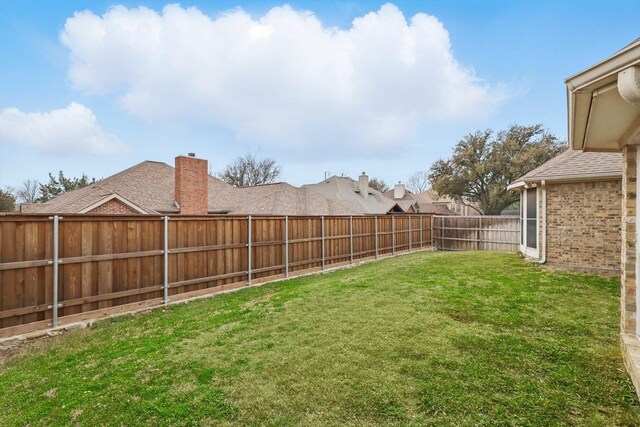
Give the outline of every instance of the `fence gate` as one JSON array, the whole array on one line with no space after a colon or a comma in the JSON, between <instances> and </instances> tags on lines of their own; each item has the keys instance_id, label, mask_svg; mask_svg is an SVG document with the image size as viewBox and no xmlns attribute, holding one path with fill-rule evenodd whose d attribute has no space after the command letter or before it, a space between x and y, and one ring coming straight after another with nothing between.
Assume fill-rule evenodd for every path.
<instances>
[{"instance_id":1,"label":"fence gate","mask_svg":"<svg viewBox=\"0 0 640 427\"><path fill-rule=\"evenodd\" d=\"M434 216L433 229L434 245L437 250L445 250L460 251L481 250L507 252L515 252L519 250L520 234L520 222L518 216Z\"/></svg>"}]
</instances>

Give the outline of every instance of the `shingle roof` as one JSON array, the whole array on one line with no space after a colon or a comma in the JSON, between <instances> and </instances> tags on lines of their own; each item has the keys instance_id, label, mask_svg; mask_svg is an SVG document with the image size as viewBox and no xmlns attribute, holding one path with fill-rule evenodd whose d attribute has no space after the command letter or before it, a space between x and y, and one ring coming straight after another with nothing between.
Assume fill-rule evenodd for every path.
<instances>
[{"instance_id":1,"label":"shingle roof","mask_svg":"<svg viewBox=\"0 0 640 427\"><path fill-rule=\"evenodd\" d=\"M77 190L66 193L42 204L31 204L21 209L26 212L75 213L109 195L115 193L129 200L149 213L179 212L175 202L174 168L164 163L152 161L145 161L97 182ZM233 190L232 186L213 177L209 176L209 210L230 210L232 206L227 206L224 195Z\"/></svg>"},{"instance_id":2,"label":"shingle roof","mask_svg":"<svg viewBox=\"0 0 640 427\"><path fill-rule=\"evenodd\" d=\"M430 188L423 192L419 194L421 197L430 202L435 203L433 202L444 203L450 203L455 202L452 198L446 195L441 195L437 194L434 190Z\"/></svg>"},{"instance_id":3,"label":"shingle roof","mask_svg":"<svg viewBox=\"0 0 640 427\"><path fill-rule=\"evenodd\" d=\"M152 161L145 161L88 186L64 194L44 203L23 204L20 211L28 213L76 213L115 193L151 214L166 213L179 213L178 207L175 203L175 168L164 163ZM208 209L210 213L224 213L278 215L351 215L357 213L318 194L283 183L250 187L235 187L209 175L209 194Z\"/></svg>"},{"instance_id":4,"label":"shingle roof","mask_svg":"<svg viewBox=\"0 0 640 427\"><path fill-rule=\"evenodd\" d=\"M400 199L394 198L394 190L392 189L384 193L385 196L397 203L405 210L405 205L408 209L409 206L417 204L419 213L428 213L440 215L451 215L455 213L443 206L439 206L431 202L421 195L419 194L415 194L408 190L405 190L404 196Z\"/></svg>"},{"instance_id":5,"label":"shingle roof","mask_svg":"<svg viewBox=\"0 0 640 427\"><path fill-rule=\"evenodd\" d=\"M531 182L545 180L588 180L601 178L618 177L622 177L622 158L621 153L615 152L586 152L568 149L557 156L519 178L514 182Z\"/></svg>"},{"instance_id":6,"label":"shingle roof","mask_svg":"<svg viewBox=\"0 0 640 427\"><path fill-rule=\"evenodd\" d=\"M279 183L260 186L238 188L238 194L242 196L244 203L232 210L229 214L257 214L284 215L355 215L359 213L329 199L307 188L298 188L286 183Z\"/></svg>"},{"instance_id":7,"label":"shingle roof","mask_svg":"<svg viewBox=\"0 0 640 427\"><path fill-rule=\"evenodd\" d=\"M351 210L360 214L387 214L396 204L394 201L387 198L380 192L374 189L370 188L366 198L359 194L357 182L348 177L343 177L334 176L315 184L311 184L303 185L302 188L307 188L324 196L342 205Z\"/></svg>"}]
</instances>

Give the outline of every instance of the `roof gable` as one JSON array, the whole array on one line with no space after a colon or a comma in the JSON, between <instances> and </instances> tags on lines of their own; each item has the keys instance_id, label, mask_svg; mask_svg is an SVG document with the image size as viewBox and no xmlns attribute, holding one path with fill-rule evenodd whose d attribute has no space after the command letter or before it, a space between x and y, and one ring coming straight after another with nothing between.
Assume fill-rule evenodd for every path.
<instances>
[{"instance_id":1,"label":"roof gable","mask_svg":"<svg viewBox=\"0 0 640 427\"><path fill-rule=\"evenodd\" d=\"M509 185L509 189L517 187L519 183L529 182L552 181L581 181L611 178L621 178L622 174L622 157L620 153L602 152L586 152L568 149L550 160L519 178L513 183Z\"/></svg>"}]
</instances>

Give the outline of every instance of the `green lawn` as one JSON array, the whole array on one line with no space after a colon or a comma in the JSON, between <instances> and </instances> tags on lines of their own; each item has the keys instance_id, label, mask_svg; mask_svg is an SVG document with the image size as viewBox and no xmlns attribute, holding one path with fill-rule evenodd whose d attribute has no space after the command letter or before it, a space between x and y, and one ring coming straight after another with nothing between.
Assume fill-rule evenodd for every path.
<instances>
[{"instance_id":1,"label":"green lawn","mask_svg":"<svg viewBox=\"0 0 640 427\"><path fill-rule=\"evenodd\" d=\"M542 426L571 425L579 426L640 425L640 406L622 365L619 341L619 279L550 271L509 254L422 252L326 274L294 279L168 308L145 315L101 322L93 328L42 341L0 366L0 425L311 425L409 425L460 426L497 425Z\"/></svg>"}]
</instances>

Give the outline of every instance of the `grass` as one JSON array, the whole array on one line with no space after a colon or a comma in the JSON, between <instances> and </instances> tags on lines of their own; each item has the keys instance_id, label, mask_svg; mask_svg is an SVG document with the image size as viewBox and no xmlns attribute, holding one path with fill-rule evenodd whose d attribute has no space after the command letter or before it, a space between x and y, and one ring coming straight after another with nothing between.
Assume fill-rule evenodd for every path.
<instances>
[{"instance_id":1,"label":"grass","mask_svg":"<svg viewBox=\"0 0 640 427\"><path fill-rule=\"evenodd\" d=\"M40 342L0 365L0 425L303 425L572 426L640 426L640 406L622 365L619 343L619 279L551 271L509 254L428 252L409 255L323 275L299 278L156 311L149 314L98 323L96 327Z\"/></svg>"}]
</instances>

